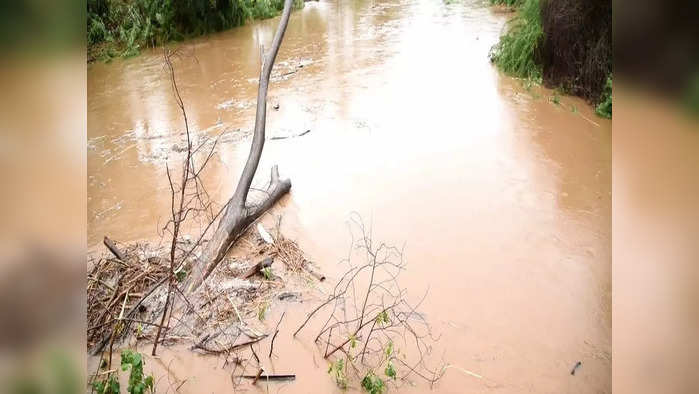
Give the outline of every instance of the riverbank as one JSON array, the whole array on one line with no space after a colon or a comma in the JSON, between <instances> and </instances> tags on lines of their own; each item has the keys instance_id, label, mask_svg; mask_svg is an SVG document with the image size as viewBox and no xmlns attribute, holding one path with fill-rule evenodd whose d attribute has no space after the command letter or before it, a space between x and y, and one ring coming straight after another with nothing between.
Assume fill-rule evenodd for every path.
<instances>
[{"instance_id":1,"label":"riverbank","mask_svg":"<svg viewBox=\"0 0 699 394\"><path fill-rule=\"evenodd\" d=\"M107 62L116 57L130 57L139 54L141 49L161 45L171 41L178 41L243 25L250 20L271 18L279 14L283 6L283 0L228 0L212 2L208 0L194 0L186 2L176 2L153 0L89 0L87 4L87 61L91 62L99 60ZM303 8L304 0L294 0L294 9Z\"/></svg>"},{"instance_id":2,"label":"riverbank","mask_svg":"<svg viewBox=\"0 0 699 394\"><path fill-rule=\"evenodd\" d=\"M600 0L584 4L574 0L491 0L491 5L500 6L517 7L517 13L508 23L507 29L490 53L491 60L502 70L510 75L535 81L566 94L579 96L596 106L597 115L611 119L612 111L612 18L611 1Z\"/></svg>"}]
</instances>

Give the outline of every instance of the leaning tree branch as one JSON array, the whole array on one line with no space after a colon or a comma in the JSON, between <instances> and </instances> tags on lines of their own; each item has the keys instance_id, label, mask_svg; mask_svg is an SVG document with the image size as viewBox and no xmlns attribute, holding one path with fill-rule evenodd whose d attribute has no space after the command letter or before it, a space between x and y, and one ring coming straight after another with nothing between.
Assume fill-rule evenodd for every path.
<instances>
[{"instance_id":1,"label":"leaning tree branch","mask_svg":"<svg viewBox=\"0 0 699 394\"><path fill-rule=\"evenodd\" d=\"M230 247L243 233L247 227L278 201L291 187L291 182L287 179L281 180L276 166L272 167L270 184L266 192L267 196L263 202L254 206L249 205L247 201L248 193L259 164L265 141L266 111L267 94L271 72L289 21L293 0L285 0L283 12L269 52L262 57L262 68L259 81L254 132L249 155L236 189L225 210L211 239L204 250L202 256L193 269L189 288L190 292L199 287L213 271L223 258Z\"/></svg>"}]
</instances>

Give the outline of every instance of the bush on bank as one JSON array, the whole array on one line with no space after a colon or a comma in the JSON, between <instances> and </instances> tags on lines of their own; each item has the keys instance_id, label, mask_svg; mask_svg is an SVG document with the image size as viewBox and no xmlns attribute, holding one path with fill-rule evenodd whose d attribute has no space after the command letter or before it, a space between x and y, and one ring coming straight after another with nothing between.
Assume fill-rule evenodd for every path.
<instances>
[{"instance_id":1,"label":"bush on bank","mask_svg":"<svg viewBox=\"0 0 699 394\"><path fill-rule=\"evenodd\" d=\"M517 77L541 81L548 86L557 88L568 93L580 96L597 105L597 112L600 116L611 117L612 81L612 11L610 0L591 0L582 2L578 0L492 0L493 3L518 6L517 14L508 23L507 30L490 52L491 60L504 72Z\"/></svg>"},{"instance_id":2,"label":"bush on bank","mask_svg":"<svg viewBox=\"0 0 699 394\"><path fill-rule=\"evenodd\" d=\"M87 0L87 31L88 61L101 60L108 60L114 57L126 57L138 54L141 48L157 46L172 40L181 40L185 38L223 30L242 25L248 20L269 18L277 15L283 7L283 0ZM294 0L294 8L303 8L303 0Z\"/></svg>"}]
</instances>

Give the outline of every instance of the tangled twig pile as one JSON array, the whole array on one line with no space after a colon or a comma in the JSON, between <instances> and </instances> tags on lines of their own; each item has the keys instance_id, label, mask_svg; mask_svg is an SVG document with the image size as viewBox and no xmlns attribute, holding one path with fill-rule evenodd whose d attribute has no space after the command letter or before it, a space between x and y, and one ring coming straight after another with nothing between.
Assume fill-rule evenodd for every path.
<instances>
[{"instance_id":1,"label":"tangled twig pile","mask_svg":"<svg viewBox=\"0 0 699 394\"><path fill-rule=\"evenodd\" d=\"M131 322L139 321L135 318L145 312L147 308L143 301L161 284L166 280L168 273L168 262L157 255L159 250L149 250L146 244L135 244L123 249L122 258L104 256L92 261L93 265L87 276L87 342L88 348L92 348L94 353L101 351L107 343L112 343L122 337ZM141 324L155 324L150 322L141 322Z\"/></svg>"}]
</instances>

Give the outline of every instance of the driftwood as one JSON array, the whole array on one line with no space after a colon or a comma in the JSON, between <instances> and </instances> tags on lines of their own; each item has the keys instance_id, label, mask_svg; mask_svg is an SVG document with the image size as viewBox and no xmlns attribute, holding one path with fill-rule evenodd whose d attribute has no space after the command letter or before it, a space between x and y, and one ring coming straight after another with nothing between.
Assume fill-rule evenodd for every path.
<instances>
[{"instance_id":1,"label":"driftwood","mask_svg":"<svg viewBox=\"0 0 699 394\"><path fill-rule=\"evenodd\" d=\"M266 191L266 199L260 203L255 205L248 203L247 199L249 191L261 157L265 141L267 94L271 72L285 32L290 16L293 0L285 0L282 14L269 52L262 56L262 69L260 74L258 92L255 124L253 137L249 155L241 176L234 193L229 201L213 235L203 251L202 256L193 267L190 284L188 288L190 292L199 287L220 263L231 246L245 231L251 224L270 208L285 194L291 189L291 182L287 179L280 179L278 169L276 165L272 167L270 183Z\"/></svg>"},{"instance_id":2,"label":"driftwood","mask_svg":"<svg viewBox=\"0 0 699 394\"><path fill-rule=\"evenodd\" d=\"M216 349L208 347L205 343L210 339L208 336L191 347L190 350L194 350L196 349L201 350L205 352L213 354L217 354L228 353L242 347L249 346L255 343L259 342L267 337L267 333L263 335L244 342L239 343L235 343L225 348L221 349Z\"/></svg>"},{"instance_id":3,"label":"driftwood","mask_svg":"<svg viewBox=\"0 0 699 394\"><path fill-rule=\"evenodd\" d=\"M275 340L277 335L279 332L279 326L281 323L281 322L285 315L285 312L283 312L278 323L277 324L275 331L271 340L270 349L268 357L271 358L273 353L274 341Z\"/></svg>"},{"instance_id":4,"label":"driftwood","mask_svg":"<svg viewBox=\"0 0 699 394\"><path fill-rule=\"evenodd\" d=\"M259 379L265 381L269 380L270 381L286 381L295 380L296 376L295 374L284 374L264 375L260 374L258 375L241 375L240 378L249 379Z\"/></svg>"},{"instance_id":5,"label":"driftwood","mask_svg":"<svg viewBox=\"0 0 699 394\"><path fill-rule=\"evenodd\" d=\"M264 371L262 368L260 368L254 378L252 384L255 385Z\"/></svg>"},{"instance_id":6,"label":"driftwood","mask_svg":"<svg viewBox=\"0 0 699 394\"><path fill-rule=\"evenodd\" d=\"M571 375L575 375L576 370L583 365L582 364L579 360L574 366L571 371Z\"/></svg>"},{"instance_id":7,"label":"driftwood","mask_svg":"<svg viewBox=\"0 0 699 394\"><path fill-rule=\"evenodd\" d=\"M309 129L306 130L298 134L285 136L275 136L270 138L270 140L279 140L283 139L300 137L310 133L311 130Z\"/></svg>"},{"instance_id":8,"label":"driftwood","mask_svg":"<svg viewBox=\"0 0 699 394\"><path fill-rule=\"evenodd\" d=\"M269 257L267 257L250 268L241 278L246 279L252 276L266 268L270 267L273 261L273 259Z\"/></svg>"},{"instance_id":9,"label":"driftwood","mask_svg":"<svg viewBox=\"0 0 699 394\"><path fill-rule=\"evenodd\" d=\"M315 269L310 263L311 262L306 262L306 264L304 264L304 269L311 275L317 279L322 282L326 279L325 275Z\"/></svg>"},{"instance_id":10,"label":"driftwood","mask_svg":"<svg viewBox=\"0 0 699 394\"><path fill-rule=\"evenodd\" d=\"M170 278L166 275L153 285L139 300L124 316L124 320L127 321L126 326L121 332L127 332L129 326L132 321L131 317L132 318L138 310L138 309L145 299L149 297L155 290ZM113 336L113 332L109 334L104 336L100 341L93 349L90 353L94 356L100 353L104 347L108 344Z\"/></svg>"},{"instance_id":11,"label":"driftwood","mask_svg":"<svg viewBox=\"0 0 699 394\"><path fill-rule=\"evenodd\" d=\"M103 244L104 242L104 244L113 255L118 259L122 261L125 261L125 257L124 255L118 248L113 241L106 236L104 236Z\"/></svg>"}]
</instances>

